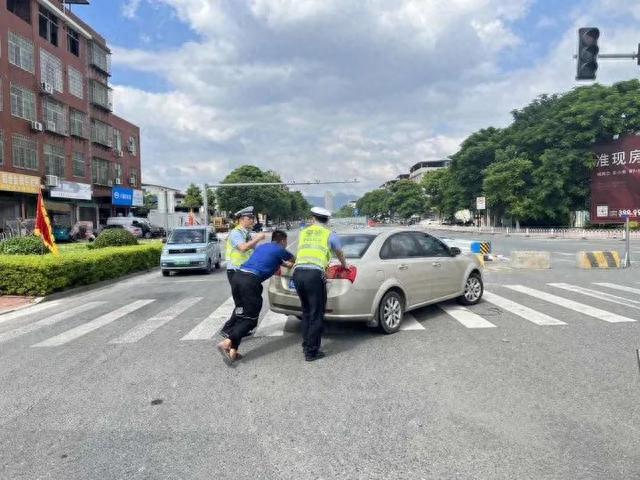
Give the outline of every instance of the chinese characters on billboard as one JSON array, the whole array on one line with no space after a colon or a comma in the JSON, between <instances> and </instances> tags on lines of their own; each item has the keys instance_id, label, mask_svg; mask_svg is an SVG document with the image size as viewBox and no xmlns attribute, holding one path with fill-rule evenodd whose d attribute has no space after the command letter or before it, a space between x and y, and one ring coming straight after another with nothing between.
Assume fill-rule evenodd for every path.
<instances>
[{"instance_id":1,"label":"chinese characters on billboard","mask_svg":"<svg viewBox=\"0 0 640 480\"><path fill-rule=\"evenodd\" d=\"M601 144L595 147L596 165L592 173L591 206L591 223L622 223L626 216L635 221L640 220L640 136L627 136L606 144Z\"/></svg>"}]
</instances>

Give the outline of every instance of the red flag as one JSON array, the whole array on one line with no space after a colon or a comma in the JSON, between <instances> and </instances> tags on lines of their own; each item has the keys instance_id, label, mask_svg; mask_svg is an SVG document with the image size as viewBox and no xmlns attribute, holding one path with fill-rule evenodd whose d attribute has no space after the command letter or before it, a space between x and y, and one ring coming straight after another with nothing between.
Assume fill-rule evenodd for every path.
<instances>
[{"instance_id":1,"label":"red flag","mask_svg":"<svg viewBox=\"0 0 640 480\"><path fill-rule=\"evenodd\" d=\"M47 211L44 204L42 193L41 190L38 195L35 228L34 233L41 238L45 246L55 255L59 254L57 246L54 239L53 232Z\"/></svg>"}]
</instances>

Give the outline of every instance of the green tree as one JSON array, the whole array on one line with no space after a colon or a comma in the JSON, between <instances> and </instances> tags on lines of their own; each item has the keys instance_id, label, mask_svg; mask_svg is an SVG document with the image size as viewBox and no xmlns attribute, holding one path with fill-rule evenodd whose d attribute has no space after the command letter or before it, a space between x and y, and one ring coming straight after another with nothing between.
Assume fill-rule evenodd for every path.
<instances>
[{"instance_id":1,"label":"green tree","mask_svg":"<svg viewBox=\"0 0 640 480\"><path fill-rule=\"evenodd\" d=\"M533 164L530 160L520 157L506 158L509 153L500 151L498 155L499 161L493 164L486 169L483 185L489 206L495 212L515 219L517 223L531 217L531 209L532 203L529 195L531 187L533 170Z\"/></svg>"},{"instance_id":2,"label":"green tree","mask_svg":"<svg viewBox=\"0 0 640 480\"><path fill-rule=\"evenodd\" d=\"M350 218L355 216L355 208L347 204L343 206L333 215L337 218Z\"/></svg>"},{"instance_id":3,"label":"green tree","mask_svg":"<svg viewBox=\"0 0 640 480\"><path fill-rule=\"evenodd\" d=\"M187 208L196 210L200 208L203 204L202 193L200 187L192 183L187 188L185 196L182 202L182 206Z\"/></svg>"},{"instance_id":4,"label":"green tree","mask_svg":"<svg viewBox=\"0 0 640 480\"><path fill-rule=\"evenodd\" d=\"M441 169L430 172L428 172L422 177L421 185L425 193L425 206L428 211L434 212L440 217L451 217L457 208L457 205L454 191L455 187L455 182L449 169Z\"/></svg>"},{"instance_id":5,"label":"green tree","mask_svg":"<svg viewBox=\"0 0 640 480\"><path fill-rule=\"evenodd\" d=\"M425 199L422 187L416 183L410 180L399 180L390 189L390 196L388 200L388 207L392 214L404 219L407 219L414 215L423 215L425 208Z\"/></svg>"},{"instance_id":6,"label":"green tree","mask_svg":"<svg viewBox=\"0 0 640 480\"><path fill-rule=\"evenodd\" d=\"M387 201L390 193L385 189L377 189L367 193L356 202L356 205L361 214L371 217L383 217L387 215L389 210Z\"/></svg>"}]
</instances>

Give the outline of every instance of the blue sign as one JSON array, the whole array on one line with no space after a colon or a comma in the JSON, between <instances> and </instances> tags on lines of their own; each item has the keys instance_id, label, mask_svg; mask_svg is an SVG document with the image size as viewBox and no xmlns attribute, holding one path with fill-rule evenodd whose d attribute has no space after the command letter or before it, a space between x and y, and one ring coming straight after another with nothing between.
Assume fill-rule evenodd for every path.
<instances>
[{"instance_id":1,"label":"blue sign","mask_svg":"<svg viewBox=\"0 0 640 480\"><path fill-rule=\"evenodd\" d=\"M117 206L132 206L133 202L133 191L131 188L119 187L112 187L112 205Z\"/></svg>"}]
</instances>

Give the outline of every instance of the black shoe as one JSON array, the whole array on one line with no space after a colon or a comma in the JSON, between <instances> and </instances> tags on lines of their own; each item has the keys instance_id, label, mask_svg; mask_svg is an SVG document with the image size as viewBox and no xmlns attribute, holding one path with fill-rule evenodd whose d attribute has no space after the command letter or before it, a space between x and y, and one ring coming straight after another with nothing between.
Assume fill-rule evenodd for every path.
<instances>
[{"instance_id":1,"label":"black shoe","mask_svg":"<svg viewBox=\"0 0 640 480\"><path fill-rule=\"evenodd\" d=\"M310 362L320 359L324 358L325 357L325 353L321 351L319 351L312 355L308 354L305 354L305 361Z\"/></svg>"}]
</instances>

